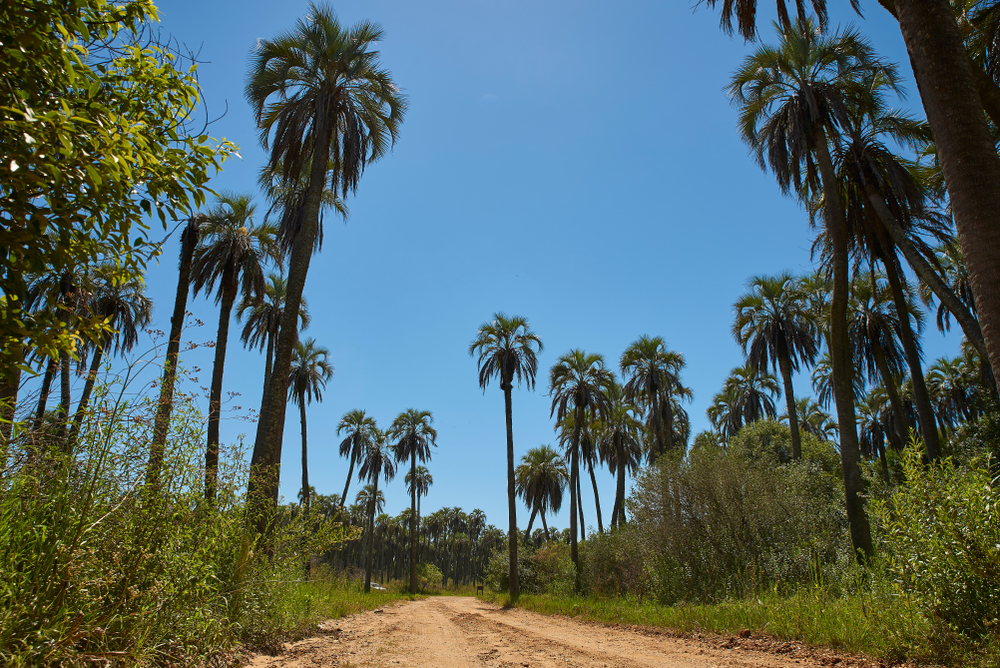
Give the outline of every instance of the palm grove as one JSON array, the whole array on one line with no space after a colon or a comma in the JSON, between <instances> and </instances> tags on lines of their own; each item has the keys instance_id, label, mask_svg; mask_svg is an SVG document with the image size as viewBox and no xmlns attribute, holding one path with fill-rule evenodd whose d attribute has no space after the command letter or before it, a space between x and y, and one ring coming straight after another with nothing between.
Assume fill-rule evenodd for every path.
<instances>
[{"instance_id":1,"label":"palm grove","mask_svg":"<svg viewBox=\"0 0 1000 668\"><path fill-rule=\"evenodd\" d=\"M157 10L148 0L115 5L86 0L58 9L45 3L0 9L3 57L0 237L3 242L0 377L4 466L0 549L7 574L0 648L27 636L39 642L18 645L22 659L55 662L82 652L119 652L169 662L199 651L199 638L214 637L218 648L255 632L247 614L274 603L271 572L283 557L296 568L324 551L331 563L388 580L466 582L486 576L516 599L523 590L651 595L662 602L712 600L810 581L819 569L872 565L882 553L948 628L975 640L997 610L991 486L966 498L953 488L940 498L985 507L988 518L975 531L933 513L942 475L957 489L981 489L982 454L995 450L996 366L1000 361L996 212L1000 210L1000 164L995 143L1000 94L994 46L1000 33L1000 4L931 0L882 0L899 22L926 113L926 124L891 108L900 75L857 30L827 27L824 0L797 1L794 21L781 0L775 45L758 47L735 72L726 91L739 112L738 132L783 192L801 200L815 231L815 273L753 276L736 302L732 331L747 359L730 373L707 413L714 429L691 436L682 356L658 336L639 336L612 366L602 355L577 349L564 353L549 370L547 387L558 449L541 445L515 461L513 389L534 390L543 342L522 317L499 313L481 325L469 347L484 393L494 380L505 397L508 531L489 526L480 510L444 509L422 516L419 502L434 482L427 465L438 439L429 410L405 409L384 429L361 409L346 412L337 427L348 471L342 495L315 496L309 481L306 406L321 399L334 370L327 349L302 334L310 320L303 294L326 214L345 216L367 166L386 156L398 139L408 102L378 58L379 25L344 27L327 6L316 6L290 30L253 48L245 91L268 157L259 177L268 213L259 215L251 193L210 193L206 182L236 147L195 132L185 123L200 102L197 81L178 66L184 57L145 33ZM103 363L134 348L152 313L141 280L146 263L158 253L146 220L179 221L178 287L155 399L133 402L113 381L98 383ZM226 354L234 308L243 344L265 353L261 407L245 477L219 454ZM219 312L206 424L178 386L187 300L191 295L213 298ZM297 507L278 507L286 407L298 406L303 478ZM957 323L965 337L961 356L926 365L920 347L928 309L935 309L938 328ZM955 570L942 580L911 554L958 537L968 544L948 553ZM737 0L722 7L722 28L758 39L754 3ZM402 469L411 507L394 519L385 514L383 491ZM595 471L605 464L616 479L615 496L606 532ZM585 540L584 476L592 484L597 534ZM203 609L207 627L187 628L174 617L180 607ZM551 532L548 519L568 505L568 530ZM89 588L47 578L49 572L78 573ZM28 553L48 567L27 574L16 565ZM517 526L517 497L531 510L524 537ZM49 613L23 603L29 591L55 605ZM941 581L963 580L963 596L941 595ZM19 397L23 377L39 376L37 395ZM814 400L792 382L810 371ZM86 380L73 409L73 368ZM367 485L347 504L354 475Z\"/></svg>"}]
</instances>

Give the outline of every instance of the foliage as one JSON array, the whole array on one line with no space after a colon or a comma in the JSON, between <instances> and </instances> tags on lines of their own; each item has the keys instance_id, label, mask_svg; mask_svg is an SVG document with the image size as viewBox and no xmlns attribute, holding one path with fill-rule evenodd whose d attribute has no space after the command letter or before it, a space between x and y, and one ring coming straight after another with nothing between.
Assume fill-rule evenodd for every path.
<instances>
[{"instance_id":1,"label":"foliage","mask_svg":"<svg viewBox=\"0 0 1000 668\"><path fill-rule=\"evenodd\" d=\"M569 545L561 541L549 541L536 551L530 541L518 540L517 562L518 566L518 577L521 593L532 594L546 593L560 595L570 595L574 589L575 570L570 556ZM484 579L487 587L496 592L509 591L508 572L509 559L506 544L494 550L486 567Z\"/></svg>"},{"instance_id":2,"label":"foliage","mask_svg":"<svg viewBox=\"0 0 1000 668\"><path fill-rule=\"evenodd\" d=\"M890 569L902 590L920 600L939 632L956 634L975 639L996 631L1000 612L1000 496L987 467L962 467L948 459L925 466L921 449L911 444L901 460L907 483L894 491L888 499L874 503L874 514L881 526L880 539Z\"/></svg>"},{"instance_id":3,"label":"foliage","mask_svg":"<svg viewBox=\"0 0 1000 668\"><path fill-rule=\"evenodd\" d=\"M186 216L203 203L209 173L236 149L230 142L218 142L187 127L201 100L194 64L185 70L180 57L151 33L157 14L151 0L134 0L116 5L104 0L79 0L65 4L34 1L0 4L0 153L5 157L0 169L0 287L0 370L22 363L19 342L25 339L48 354L75 348L77 335L93 339L104 326L99 316L80 321L78 334L61 326L67 315L54 308L28 316L23 303L28 276L104 262L116 264L123 279L139 275L155 249L148 243L146 217L154 213L165 226L168 219Z\"/></svg>"},{"instance_id":4,"label":"foliage","mask_svg":"<svg viewBox=\"0 0 1000 668\"><path fill-rule=\"evenodd\" d=\"M202 500L202 420L190 397L180 400L174 411L158 494L143 488L155 401L124 402L125 387L115 386L116 396L99 387L93 410L77 437L77 457L68 459L52 449L31 448L34 435L25 429L15 432L21 447L12 452L14 463L0 478L0 663L7 665L79 665L111 658L126 665L177 664L206 659L243 642L251 646L272 646L302 623L301 610L289 610L306 558L347 537L342 527L285 511L275 519L276 530L266 550L246 536L240 490L246 476L239 447L230 451L219 474L219 501L213 506Z\"/></svg>"}]
</instances>

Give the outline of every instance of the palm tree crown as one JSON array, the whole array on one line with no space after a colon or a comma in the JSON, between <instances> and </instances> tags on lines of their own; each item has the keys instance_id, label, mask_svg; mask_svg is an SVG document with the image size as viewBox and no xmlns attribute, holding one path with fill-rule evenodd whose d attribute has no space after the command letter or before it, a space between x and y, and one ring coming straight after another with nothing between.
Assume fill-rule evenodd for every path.
<instances>
[{"instance_id":1,"label":"palm tree crown","mask_svg":"<svg viewBox=\"0 0 1000 668\"><path fill-rule=\"evenodd\" d=\"M411 460L410 476L415 478L418 459L422 463L430 460L430 446L436 446L437 431L431 426L433 419L430 411L420 411L411 408L397 416L389 428L388 437L397 441L394 447L396 460L400 462ZM410 536L411 550L410 573L410 594L416 594L416 557L417 489L416 485L411 485L411 507Z\"/></svg>"},{"instance_id":2,"label":"palm tree crown","mask_svg":"<svg viewBox=\"0 0 1000 668\"><path fill-rule=\"evenodd\" d=\"M558 512L561 507L564 490L568 481L568 475L565 462L553 448L543 445L536 448L530 449L523 457L515 472L517 493L532 510L532 521L536 512L540 512L544 531L548 539L548 531L545 516L547 511ZM527 532L530 533L531 521L529 521Z\"/></svg>"},{"instance_id":3,"label":"palm tree crown","mask_svg":"<svg viewBox=\"0 0 1000 668\"><path fill-rule=\"evenodd\" d=\"M623 377L627 379L623 389L626 398L633 402L641 402L649 408L648 418L655 447L649 450L650 461L655 461L656 457L673 448L675 443L673 423L674 409L674 395L689 396L690 392L680 384L680 372L686 364L682 354L668 350L662 337L644 335L625 348L619 363ZM662 425L663 417L667 418L667 425Z\"/></svg>"}]
</instances>

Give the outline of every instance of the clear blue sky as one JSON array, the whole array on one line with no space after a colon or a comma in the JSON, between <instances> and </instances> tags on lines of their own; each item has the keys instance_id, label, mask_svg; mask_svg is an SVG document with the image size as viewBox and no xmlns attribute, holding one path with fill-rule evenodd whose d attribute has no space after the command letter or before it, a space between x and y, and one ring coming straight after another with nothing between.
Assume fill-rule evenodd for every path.
<instances>
[{"instance_id":1,"label":"clear blue sky","mask_svg":"<svg viewBox=\"0 0 1000 668\"><path fill-rule=\"evenodd\" d=\"M734 303L752 274L809 271L811 234L806 215L749 156L735 129L736 112L722 90L751 47L720 32L717 12L679 0L608 2L464 0L439 1L381 0L333 4L343 24L368 19L384 26L381 60L411 103L394 153L368 169L350 206L350 222L327 218L324 249L313 261L306 292L313 321L305 335L330 349L335 372L321 403L309 406L310 478L319 493L340 493L348 466L337 454L336 423L348 409L363 408L384 426L407 407L432 410L440 438L429 467L436 481L422 505L428 512L443 506L484 509L491 524L507 526L503 400L499 386L479 391L475 363L466 350L478 326L498 310L524 315L544 342L537 390L516 389L512 400L516 457L538 444L555 444L547 392L548 369L571 347L603 354L614 369L625 346L642 334L661 335L688 360L683 379L695 394L689 409L694 433L709 426L704 411L731 368L743 362L730 331ZM209 184L215 189L255 193L257 172L264 160L243 88L249 50L258 38L273 38L306 12L306 2L203 2L160 0L162 30L201 54L200 79L214 122L210 133L239 143L242 155ZM255 426L236 417L259 406L263 356L240 349L234 323L223 390L242 393L222 424L223 441L232 442L243 432L252 443ZM864 2L865 20L851 13L847 2L832 1L831 24L854 23L910 76L898 28L875 2ZM176 283L177 241L170 240L160 264L148 273L148 290L157 304L153 325L167 331ZM280 492L295 500L300 478L298 410L288 410ZM219 313L201 296L188 306L206 325L186 335L197 342L214 339ZM928 360L957 351L957 342L929 329L925 343ZM386 488L387 512L395 515L408 505L401 474ZM211 349L201 348L184 355L185 365L201 367L201 385L211 380ZM602 511L609 517L615 486L606 471L601 477ZM596 523L590 486L584 485L586 523ZM768 6L762 8L763 41L773 43ZM909 106L922 114L912 81ZM798 377L797 392L808 392L807 377ZM566 526L568 507L551 524ZM519 525L527 524L527 511L520 506Z\"/></svg>"}]
</instances>

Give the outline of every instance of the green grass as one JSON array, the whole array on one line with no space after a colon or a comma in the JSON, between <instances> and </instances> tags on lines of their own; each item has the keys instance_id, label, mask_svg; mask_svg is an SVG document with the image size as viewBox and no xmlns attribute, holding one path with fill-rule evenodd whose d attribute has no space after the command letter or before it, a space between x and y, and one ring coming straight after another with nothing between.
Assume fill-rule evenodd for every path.
<instances>
[{"instance_id":1,"label":"green grass","mask_svg":"<svg viewBox=\"0 0 1000 668\"><path fill-rule=\"evenodd\" d=\"M921 661L942 659L940 648L930 645L931 625L906 599L874 600L868 596L835 597L818 588L801 591L793 596L765 595L749 599L709 605L688 605L663 606L647 601L616 597L612 598L558 597L547 595L522 595L513 605L544 614L561 614L609 624L629 624L669 628L680 632L735 633L745 629L785 640L795 640L890 661L913 660ZM509 596L490 592L488 599L500 605L510 605Z\"/></svg>"}]
</instances>

